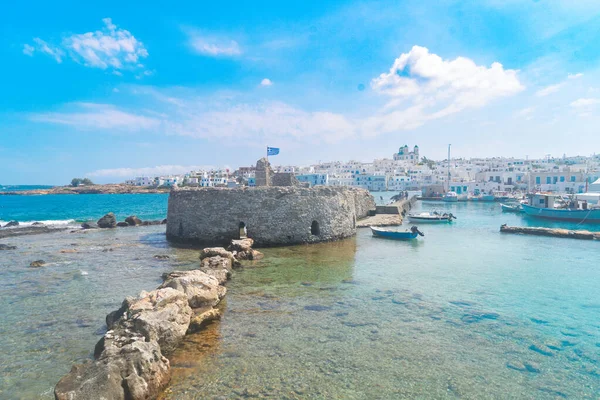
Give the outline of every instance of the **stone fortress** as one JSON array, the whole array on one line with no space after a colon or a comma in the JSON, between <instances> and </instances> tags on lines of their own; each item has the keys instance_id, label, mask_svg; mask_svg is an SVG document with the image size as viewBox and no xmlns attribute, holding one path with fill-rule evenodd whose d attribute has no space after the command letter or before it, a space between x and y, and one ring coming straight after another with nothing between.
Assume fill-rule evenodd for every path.
<instances>
[{"instance_id":1,"label":"stone fortress","mask_svg":"<svg viewBox=\"0 0 600 400\"><path fill-rule=\"evenodd\" d=\"M374 212L376 206L373 198L367 190L347 187L319 187L309 188L300 184L293 174L273 172L267 159L263 158L256 163L256 187L228 188L175 188L170 192L167 220L167 237L170 241L205 245L225 244L246 234L253 239L257 246L272 246L324 242L350 237L356 234L356 221Z\"/></svg>"}]
</instances>

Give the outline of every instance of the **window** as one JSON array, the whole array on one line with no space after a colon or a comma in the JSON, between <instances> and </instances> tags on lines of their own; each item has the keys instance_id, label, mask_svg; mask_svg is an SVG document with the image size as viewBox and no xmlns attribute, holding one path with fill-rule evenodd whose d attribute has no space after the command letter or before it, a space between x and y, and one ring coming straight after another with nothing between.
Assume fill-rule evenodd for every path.
<instances>
[{"instance_id":1,"label":"window","mask_svg":"<svg viewBox=\"0 0 600 400\"><path fill-rule=\"evenodd\" d=\"M546 183L549 184L551 183L551 177L547 177L546 179Z\"/></svg>"},{"instance_id":2,"label":"window","mask_svg":"<svg viewBox=\"0 0 600 400\"><path fill-rule=\"evenodd\" d=\"M315 220L313 220L311 226L311 234L315 236L319 236L320 234L320 230L319 223Z\"/></svg>"},{"instance_id":3,"label":"window","mask_svg":"<svg viewBox=\"0 0 600 400\"><path fill-rule=\"evenodd\" d=\"M538 175L538 177L536 177L536 184L539 184L537 185L541 184L541 179Z\"/></svg>"},{"instance_id":4,"label":"window","mask_svg":"<svg viewBox=\"0 0 600 400\"><path fill-rule=\"evenodd\" d=\"M560 182L565 182L565 177L563 176L560 177Z\"/></svg>"}]
</instances>

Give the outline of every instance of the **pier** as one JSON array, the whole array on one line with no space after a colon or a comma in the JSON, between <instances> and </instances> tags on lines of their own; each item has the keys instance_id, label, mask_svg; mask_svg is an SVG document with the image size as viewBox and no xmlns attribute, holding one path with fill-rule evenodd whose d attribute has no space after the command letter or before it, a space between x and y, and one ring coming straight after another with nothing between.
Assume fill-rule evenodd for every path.
<instances>
[{"instance_id":1,"label":"pier","mask_svg":"<svg viewBox=\"0 0 600 400\"><path fill-rule=\"evenodd\" d=\"M366 228L370 226L380 227L389 226L397 226L402 224L403 217L412 207L417 200L418 197L414 196L410 198L397 201L388 205L380 206L376 206L376 210L375 215L369 216L361 220L357 221L357 228Z\"/></svg>"},{"instance_id":2,"label":"pier","mask_svg":"<svg viewBox=\"0 0 600 400\"><path fill-rule=\"evenodd\" d=\"M540 236L544 236L565 238L585 240L600 240L600 232L592 232L585 230L576 230L558 229L538 227L513 227L505 225L500 226L500 232L504 233L521 234Z\"/></svg>"}]
</instances>

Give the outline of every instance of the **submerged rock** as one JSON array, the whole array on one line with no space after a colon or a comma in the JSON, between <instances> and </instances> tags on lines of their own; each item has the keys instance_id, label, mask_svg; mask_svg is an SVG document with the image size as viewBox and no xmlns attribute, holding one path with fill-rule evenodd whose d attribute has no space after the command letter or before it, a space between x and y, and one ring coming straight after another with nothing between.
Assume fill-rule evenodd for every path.
<instances>
[{"instance_id":1,"label":"submerged rock","mask_svg":"<svg viewBox=\"0 0 600 400\"><path fill-rule=\"evenodd\" d=\"M170 258L170 256L165 254L156 254L158 255L154 255L153 258L159 260L166 260Z\"/></svg>"},{"instance_id":2,"label":"submerged rock","mask_svg":"<svg viewBox=\"0 0 600 400\"><path fill-rule=\"evenodd\" d=\"M9 222L5 225L4 224L4 228L13 227L19 226L19 222L14 220Z\"/></svg>"},{"instance_id":3,"label":"submerged rock","mask_svg":"<svg viewBox=\"0 0 600 400\"><path fill-rule=\"evenodd\" d=\"M13 250L17 249L17 247L12 245L0 244L0 251L5 250Z\"/></svg>"},{"instance_id":4,"label":"submerged rock","mask_svg":"<svg viewBox=\"0 0 600 400\"><path fill-rule=\"evenodd\" d=\"M100 218L97 222L97 224L99 228L115 228L117 225L115 215L111 212Z\"/></svg>"},{"instance_id":5,"label":"submerged rock","mask_svg":"<svg viewBox=\"0 0 600 400\"><path fill-rule=\"evenodd\" d=\"M32 226L43 226L44 224L40 222L35 221L37 222L32 223Z\"/></svg>"},{"instance_id":6,"label":"submerged rock","mask_svg":"<svg viewBox=\"0 0 600 400\"><path fill-rule=\"evenodd\" d=\"M95 224L96 223L91 222L85 222L81 224L81 227L84 229L94 229L99 227Z\"/></svg>"},{"instance_id":7,"label":"submerged rock","mask_svg":"<svg viewBox=\"0 0 600 400\"><path fill-rule=\"evenodd\" d=\"M461 320L466 323L470 323L479 322L486 319L493 320L497 319L499 316L499 314L494 312L482 311L476 310L472 310L465 314L464 314Z\"/></svg>"},{"instance_id":8,"label":"submerged rock","mask_svg":"<svg viewBox=\"0 0 600 400\"><path fill-rule=\"evenodd\" d=\"M527 370L526 366L521 362L519 361L510 361L512 362L508 362L506 365L508 368L523 372Z\"/></svg>"},{"instance_id":9,"label":"submerged rock","mask_svg":"<svg viewBox=\"0 0 600 400\"><path fill-rule=\"evenodd\" d=\"M211 308L207 310L200 310L196 312L192 318L188 329L188 333L192 333L199 332L209 321L217 320L221 318L221 312L217 309Z\"/></svg>"},{"instance_id":10,"label":"submerged rock","mask_svg":"<svg viewBox=\"0 0 600 400\"><path fill-rule=\"evenodd\" d=\"M131 216L130 216L125 219L125 223L126 223L131 226L137 226L142 224L142 220L137 217L138 216L133 215Z\"/></svg>"},{"instance_id":11,"label":"submerged rock","mask_svg":"<svg viewBox=\"0 0 600 400\"><path fill-rule=\"evenodd\" d=\"M305 306L304 309L310 311L326 311L331 310L331 307L327 306L319 305L307 305L309 306Z\"/></svg>"},{"instance_id":12,"label":"submerged rock","mask_svg":"<svg viewBox=\"0 0 600 400\"><path fill-rule=\"evenodd\" d=\"M126 227L131 226L126 222L119 222L115 225L118 227Z\"/></svg>"},{"instance_id":13,"label":"submerged rock","mask_svg":"<svg viewBox=\"0 0 600 400\"><path fill-rule=\"evenodd\" d=\"M42 267L46 264L44 260L38 260L31 262L29 266L33 268L37 268Z\"/></svg>"},{"instance_id":14,"label":"submerged rock","mask_svg":"<svg viewBox=\"0 0 600 400\"><path fill-rule=\"evenodd\" d=\"M534 343L528 348L531 350L546 356L553 356L554 354L546 345L542 344Z\"/></svg>"}]
</instances>

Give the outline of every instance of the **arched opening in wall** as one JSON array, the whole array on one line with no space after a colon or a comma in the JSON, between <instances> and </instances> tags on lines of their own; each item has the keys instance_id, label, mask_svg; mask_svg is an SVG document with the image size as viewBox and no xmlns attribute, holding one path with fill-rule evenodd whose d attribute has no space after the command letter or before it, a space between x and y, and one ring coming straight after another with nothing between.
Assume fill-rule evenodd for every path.
<instances>
[{"instance_id":1,"label":"arched opening in wall","mask_svg":"<svg viewBox=\"0 0 600 400\"><path fill-rule=\"evenodd\" d=\"M319 223L315 220L313 220L311 226L311 234L316 236L320 235L320 228Z\"/></svg>"},{"instance_id":2,"label":"arched opening in wall","mask_svg":"<svg viewBox=\"0 0 600 400\"><path fill-rule=\"evenodd\" d=\"M248 238L247 237L247 228L245 223L241 221L239 224L239 233L240 239Z\"/></svg>"}]
</instances>

